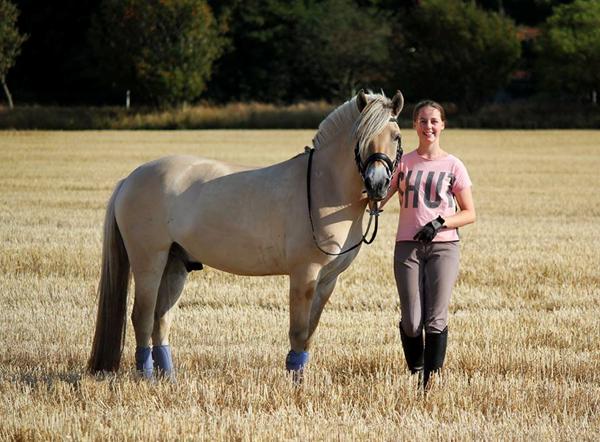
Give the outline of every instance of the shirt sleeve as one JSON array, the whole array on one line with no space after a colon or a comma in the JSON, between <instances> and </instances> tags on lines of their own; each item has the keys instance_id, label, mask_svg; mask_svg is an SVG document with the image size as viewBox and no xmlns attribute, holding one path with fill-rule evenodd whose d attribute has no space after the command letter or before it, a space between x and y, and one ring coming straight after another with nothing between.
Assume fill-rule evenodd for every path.
<instances>
[{"instance_id":1,"label":"shirt sleeve","mask_svg":"<svg viewBox=\"0 0 600 442\"><path fill-rule=\"evenodd\" d=\"M455 179L452 188L452 193L455 194L460 193L464 189L468 187L472 187L472 183L467 170L464 164L457 158L454 170Z\"/></svg>"}]
</instances>

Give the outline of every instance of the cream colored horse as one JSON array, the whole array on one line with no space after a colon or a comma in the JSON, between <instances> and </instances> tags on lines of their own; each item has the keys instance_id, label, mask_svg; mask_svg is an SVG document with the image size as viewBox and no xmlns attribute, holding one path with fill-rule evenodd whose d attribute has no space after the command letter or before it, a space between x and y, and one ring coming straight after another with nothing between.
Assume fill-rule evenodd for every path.
<instances>
[{"instance_id":1,"label":"cream colored horse","mask_svg":"<svg viewBox=\"0 0 600 442\"><path fill-rule=\"evenodd\" d=\"M168 376L173 372L168 337L174 309L180 296L188 271L201 267L201 263L220 270L242 275L289 274L289 337L291 349L287 358L287 370L301 372L308 359L308 351L323 308L333 291L339 274L351 264L360 247L339 256L324 254L317 246L330 253L344 251L362 239L362 220L368 204L372 206L387 193L391 177L388 157L394 158L399 151L400 131L395 119L402 109L403 99L400 91L391 100L382 95L361 93L332 112L320 125L315 138L310 179L314 239L308 212L306 187L308 154L304 153L281 163L258 169L245 168L209 159L187 156L174 156L161 159L140 166L118 184L108 204L104 230L103 258L96 329L92 351L88 366L89 372L118 371L124 342L127 294L130 270L135 280L135 298L132 317L136 341L136 367L146 377L152 377L153 366ZM356 145L364 169L360 174L353 152Z\"/></svg>"}]
</instances>

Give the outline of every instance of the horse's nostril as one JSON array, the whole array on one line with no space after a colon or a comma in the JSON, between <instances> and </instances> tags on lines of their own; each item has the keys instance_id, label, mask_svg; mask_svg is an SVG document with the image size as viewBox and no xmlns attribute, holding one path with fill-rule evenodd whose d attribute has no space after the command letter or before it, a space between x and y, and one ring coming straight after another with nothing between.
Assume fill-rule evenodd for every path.
<instances>
[{"instance_id":1,"label":"horse's nostril","mask_svg":"<svg viewBox=\"0 0 600 442\"><path fill-rule=\"evenodd\" d=\"M384 181L384 186L385 188L389 187L390 183L390 179L388 178L387 177Z\"/></svg>"}]
</instances>

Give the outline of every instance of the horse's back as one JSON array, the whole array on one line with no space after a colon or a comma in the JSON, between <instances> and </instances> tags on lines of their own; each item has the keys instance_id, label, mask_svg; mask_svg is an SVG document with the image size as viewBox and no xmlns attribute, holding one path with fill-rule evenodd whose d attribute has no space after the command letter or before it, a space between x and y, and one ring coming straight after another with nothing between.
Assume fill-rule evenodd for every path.
<instances>
[{"instance_id":1,"label":"horse's back","mask_svg":"<svg viewBox=\"0 0 600 442\"><path fill-rule=\"evenodd\" d=\"M115 200L115 214L118 224L126 243L142 242L152 248L168 248L173 241L169 229L172 209L178 196L195 184L205 183L226 175L249 169L248 167L237 165L200 157L179 155L161 158L144 164L135 169L124 181Z\"/></svg>"},{"instance_id":2,"label":"horse's back","mask_svg":"<svg viewBox=\"0 0 600 442\"><path fill-rule=\"evenodd\" d=\"M179 155L165 157L143 164L136 169L125 179L124 188L120 193L137 197L152 190L155 197L161 193L165 195L170 195L183 192L193 184L206 182L234 173L251 169L250 167L229 163L207 158L192 156Z\"/></svg>"},{"instance_id":3,"label":"horse's back","mask_svg":"<svg viewBox=\"0 0 600 442\"><path fill-rule=\"evenodd\" d=\"M144 182L144 177L159 180L162 186L166 192L172 192L183 191L193 183L198 182L206 182L223 176L242 171L251 169L251 167L234 164L202 157L183 155L175 155L161 158L144 164L137 168L129 177L137 180L141 177Z\"/></svg>"}]
</instances>

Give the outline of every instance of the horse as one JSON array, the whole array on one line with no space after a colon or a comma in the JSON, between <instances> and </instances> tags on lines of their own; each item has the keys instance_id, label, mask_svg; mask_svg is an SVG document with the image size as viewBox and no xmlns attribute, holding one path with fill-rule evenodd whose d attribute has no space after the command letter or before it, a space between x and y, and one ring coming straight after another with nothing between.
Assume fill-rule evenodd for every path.
<instances>
[{"instance_id":1,"label":"horse","mask_svg":"<svg viewBox=\"0 0 600 442\"><path fill-rule=\"evenodd\" d=\"M310 348L321 314L333 291L339 275L351 265L366 237L363 233L363 218L369 207L370 219L379 215L378 204L388 191L393 173L402 153L400 129L396 119L405 102L400 90L393 96L361 92L335 109L320 123L311 148L286 161L262 168L250 168L195 156L170 156L143 164L117 183L106 208L95 334L87 369L92 374L118 371L124 345L128 290L132 274L134 281L134 303L131 317L136 339L135 367L141 377L151 379L155 376L175 377L168 334L188 272L207 266L239 275L289 275L289 351L285 359L287 372L301 374L308 362Z\"/></svg>"}]
</instances>

